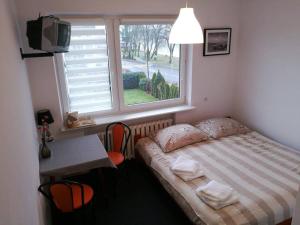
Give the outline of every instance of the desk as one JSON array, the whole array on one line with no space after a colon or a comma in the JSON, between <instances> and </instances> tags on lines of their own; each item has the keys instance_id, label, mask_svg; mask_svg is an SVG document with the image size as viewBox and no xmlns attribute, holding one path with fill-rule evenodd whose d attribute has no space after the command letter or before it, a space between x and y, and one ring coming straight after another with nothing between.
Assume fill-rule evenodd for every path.
<instances>
[{"instance_id":1,"label":"desk","mask_svg":"<svg viewBox=\"0 0 300 225\"><path fill-rule=\"evenodd\" d=\"M60 176L71 175L82 171L89 170L101 167L114 167L105 150L102 144L97 135L89 135L87 136L60 140L48 143L47 144L51 151L51 157L46 159L40 159L40 174L44 176Z\"/></svg>"}]
</instances>

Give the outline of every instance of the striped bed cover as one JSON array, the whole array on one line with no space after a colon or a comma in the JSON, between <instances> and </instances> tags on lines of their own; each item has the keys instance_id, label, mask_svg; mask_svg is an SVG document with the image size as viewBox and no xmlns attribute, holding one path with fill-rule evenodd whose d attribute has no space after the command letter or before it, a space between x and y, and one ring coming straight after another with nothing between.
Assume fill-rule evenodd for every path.
<instances>
[{"instance_id":1,"label":"striped bed cover","mask_svg":"<svg viewBox=\"0 0 300 225\"><path fill-rule=\"evenodd\" d=\"M168 192L174 197L176 201L195 224L226 224L235 225L248 224L271 225L280 223L292 217L293 210L300 180L300 153L286 147L263 136L256 132L250 132L243 135L236 135L219 139L193 144L169 153L163 153L157 144L148 138L140 139L136 147L137 150L144 160L147 165L151 167L154 172ZM229 185L235 189L240 195L240 202L236 204L217 210L212 209L198 198L195 193L195 190L198 186L206 184L209 180L216 180ZM169 168L170 162L180 155L189 156L201 163L206 176L192 181L185 182L172 173Z\"/></svg>"}]
</instances>

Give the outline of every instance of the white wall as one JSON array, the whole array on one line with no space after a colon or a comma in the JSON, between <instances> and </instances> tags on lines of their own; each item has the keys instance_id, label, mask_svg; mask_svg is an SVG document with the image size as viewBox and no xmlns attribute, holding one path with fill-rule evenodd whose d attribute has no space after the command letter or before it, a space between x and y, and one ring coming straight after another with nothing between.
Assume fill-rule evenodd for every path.
<instances>
[{"instance_id":1,"label":"white wall","mask_svg":"<svg viewBox=\"0 0 300 225\"><path fill-rule=\"evenodd\" d=\"M197 12L198 18L203 28L226 27L232 27L233 31L232 36L231 55L219 56L203 57L203 53L202 45L194 45L193 49L192 82L191 86L192 90L191 94L192 96L191 103L198 108L194 111L176 114L176 118L177 122L191 122L212 117L221 116L228 116L233 114L233 105L234 83L236 72L238 46L239 22L240 0L234 1L219 1L216 0L212 1L197 1L195 4L195 9Z\"/></svg>"},{"instance_id":2,"label":"white wall","mask_svg":"<svg viewBox=\"0 0 300 225\"><path fill-rule=\"evenodd\" d=\"M288 145L300 150L300 45L299 41L300 33L300 1L298 0L250 0L243 0L241 11L240 41L238 61L238 74L236 98L236 116L253 128L257 129L266 135Z\"/></svg>"},{"instance_id":3,"label":"white wall","mask_svg":"<svg viewBox=\"0 0 300 225\"><path fill-rule=\"evenodd\" d=\"M1 70L0 75L0 125L0 221L0 225L37 225L42 224L43 219L38 210L40 207L40 199L37 190L39 182L38 148L35 124L33 116L32 105L28 81L25 64L21 61L16 32L15 21L11 12L11 7L9 4L13 1L4 0L0 0L0 25L1 29L0 42L1 55L0 58L0 66Z\"/></svg>"},{"instance_id":4,"label":"white wall","mask_svg":"<svg viewBox=\"0 0 300 225\"><path fill-rule=\"evenodd\" d=\"M239 12L240 0L190 0L189 5L195 8L195 12L203 27L233 27L232 50L231 55L226 56L206 57L202 57L202 45L195 46L193 56L193 65L192 69L193 75L191 88L192 94L191 103L198 108L192 112L180 113L176 115L176 121L191 121L211 116L222 115L228 115L232 113L233 99L233 83L235 75L235 64L237 52L237 40L239 20L238 16ZM40 12L44 15L59 13L74 14L125 15L160 14L177 15L180 7L185 7L185 2L181 0L154 0L150 1L146 0L114 0L110 1L104 0L88 0L84 1L62 0L53 0L49 1L41 0L16 0L17 4L19 20L23 30L23 42L27 43L25 35L25 24L27 20L36 18ZM50 108L54 115L56 122L52 126L56 130L61 127L62 121L56 83L54 61L50 58L34 59L26 60L28 68L33 97L34 110L37 110L45 107ZM204 101L205 96L208 100Z\"/></svg>"}]
</instances>

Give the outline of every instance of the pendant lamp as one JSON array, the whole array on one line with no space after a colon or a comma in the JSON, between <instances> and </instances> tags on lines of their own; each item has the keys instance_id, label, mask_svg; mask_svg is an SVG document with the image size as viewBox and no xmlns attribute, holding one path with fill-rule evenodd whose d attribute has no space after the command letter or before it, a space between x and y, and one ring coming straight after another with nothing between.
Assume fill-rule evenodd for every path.
<instances>
[{"instance_id":1,"label":"pendant lamp","mask_svg":"<svg viewBox=\"0 0 300 225\"><path fill-rule=\"evenodd\" d=\"M194 13L194 9L186 7L187 8L181 8L180 11L179 15L172 27L169 37L169 43L176 44L192 44L203 43L203 34L202 29L200 24L196 18Z\"/></svg>"}]
</instances>

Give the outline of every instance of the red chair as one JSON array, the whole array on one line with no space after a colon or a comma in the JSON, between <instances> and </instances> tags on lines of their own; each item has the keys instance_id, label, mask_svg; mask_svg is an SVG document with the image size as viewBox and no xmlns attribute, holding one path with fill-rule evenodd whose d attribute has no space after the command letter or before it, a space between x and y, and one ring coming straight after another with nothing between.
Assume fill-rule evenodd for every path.
<instances>
[{"instance_id":1,"label":"red chair","mask_svg":"<svg viewBox=\"0 0 300 225\"><path fill-rule=\"evenodd\" d=\"M64 180L62 181L54 182L42 184L39 186L38 191L44 195L49 201L51 205L52 210L54 213L54 215L61 214L68 214L73 213L86 208L92 201L94 194L93 189L88 185L72 181ZM85 222L85 218L83 218L83 223Z\"/></svg>"},{"instance_id":2,"label":"red chair","mask_svg":"<svg viewBox=\"0 0 300 225\"><path fill-rule=\"evenodd\" d=\"M125 155L127 150L127 146L129 139L131 135L131 131L129 127L125 124L120 122L110 123L106 128L105 145L105 147L109 157L114 164L114 165L118 166L122 164L123 163L125 159ZM110 143L109 140L109 132L110 128L112 132L111 134Z\"/></svg>"},{"instance_id":3,"label":"red chair","mask_svg":"<svg viewBox=\"0 0 300 225\"><path fill-rule=\"evenodd\" d=\"M112 178L113 184L114 196L116 197L117 188L117 184L120 180L121 179L117 179L124 171L128 178L127 170L124 168L126 164L122 162L126 161L125 160L125 155L127 150L127 146L129 139L131 135L131 131L129 127L125 124L120 122L115 122L115 123L108 124L106 128L105 143L105 147L107 152L110 159L118 169L119 170L109 170L114 173L110 174L110 178ZM111 133L110 135L110 131L111 129Z\"/></svg>"}]
</instances>

